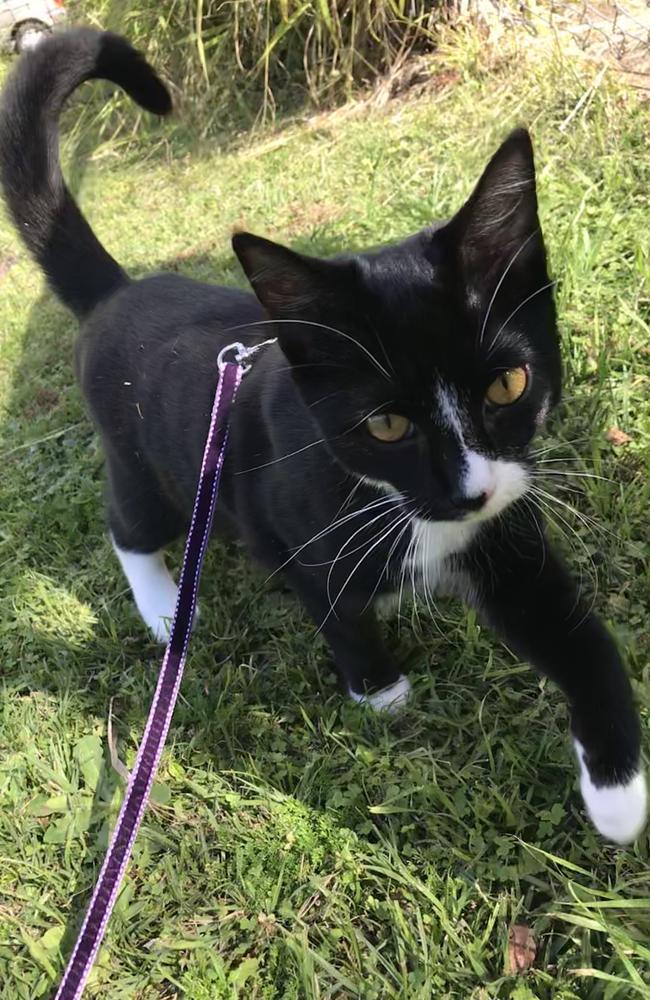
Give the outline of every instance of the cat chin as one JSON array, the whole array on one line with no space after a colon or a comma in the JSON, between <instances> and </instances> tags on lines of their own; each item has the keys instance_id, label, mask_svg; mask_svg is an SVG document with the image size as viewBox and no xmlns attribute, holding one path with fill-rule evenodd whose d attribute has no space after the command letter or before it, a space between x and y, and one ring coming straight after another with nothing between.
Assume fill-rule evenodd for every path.
<instances>
[{"instance_id":1,"label":"cat chin","mask_svg":"<svg viewBox=\"0 0 650 1000\"><path fill-rule=\"evenodd\" d=\"M351 698L359 704L367 705L378 712L385 712L389 714L395 714L403 708L410 698L411 692L411 684L406 676L400 675L397 681L388 687L371 694L359 694L350 689L349 693Z\"/></svg>"},{"instance_id":2,"label":"cat chin","mask_svg":"<svg viewBox=\"0 0 650 1000\"><path fill-rule=\"evenodd\" d=\"M620 844L628 844L634 841L644 828L647 820L647 791L645 775L642 768L625 783L607 786L595 786L585 763L584 749L576 739L574 743L580 768L580 787L588 814L599 832L605 839Z\"/></svg>"}]
</instances>

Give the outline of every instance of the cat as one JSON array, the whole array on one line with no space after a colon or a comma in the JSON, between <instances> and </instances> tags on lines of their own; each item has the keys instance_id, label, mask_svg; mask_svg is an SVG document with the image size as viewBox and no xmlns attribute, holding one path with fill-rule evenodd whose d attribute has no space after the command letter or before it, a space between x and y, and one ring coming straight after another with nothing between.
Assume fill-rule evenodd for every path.
<instances>
[{"instance_id":1,"label":"cat","mask_svg":"<svg viewBox=\"0 0 650 1000\"><path fill-rule=\"evenodd\" d=\"M640 754L640 726L626 672L609 632L588 607L547 537L543 516L529 499L535 469L530 443L560 399L562 373L554 299L538 215L533 153L529 133L518 128L497 149L469 198L451 219L379 249L318 260L249 233L236 233L231 244L255 294L198 282L173 273L133 281L99 243L64 184L58 156L58 117L66 99L84 79L103 78L118 84L143 108L163 116L171 107L168 91L147 62L122 37L85 28L59 33L22 58L5 88L0 114L0 174L7 205L20 234L55 292L80 321L75 370L105 452L109 535L142 618L158 640L165 641L178 592L161 553L188 528L222 347L236 340L251 345L275 338L258 353L236 401L216 521L244 542L251 556L292 588L325 638L351 697L378 709L397 710L409 696L410 684L382 639L375 608L408 586L428 596L435 591L457 595L478 611L515 652L565 692L586 809L603 837L622 843L635 839L646 821L646 788Z\"/></svg>"}]
</instances>

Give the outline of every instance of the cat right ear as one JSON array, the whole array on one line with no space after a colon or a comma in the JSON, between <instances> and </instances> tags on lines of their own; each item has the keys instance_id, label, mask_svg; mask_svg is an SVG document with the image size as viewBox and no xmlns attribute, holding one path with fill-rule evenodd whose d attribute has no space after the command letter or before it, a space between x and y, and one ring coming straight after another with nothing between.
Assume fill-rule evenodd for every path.
<instances>
[{"instance_id":1,"label":"cat right ear","mask_svg":"<svg viewBox=\"0 0 650 1000\"><path fill-rule=\"evenodd\" d=\"M492 157L474 190L465 204L448 225L448 230L453 237L463 269L473 285L492 276L494 272L516 264L516 269L530 268L531 262L545 265L544 245L538 217L533 149L529 133L521 127L510 134Z\"/></svg>"}]
</instances>

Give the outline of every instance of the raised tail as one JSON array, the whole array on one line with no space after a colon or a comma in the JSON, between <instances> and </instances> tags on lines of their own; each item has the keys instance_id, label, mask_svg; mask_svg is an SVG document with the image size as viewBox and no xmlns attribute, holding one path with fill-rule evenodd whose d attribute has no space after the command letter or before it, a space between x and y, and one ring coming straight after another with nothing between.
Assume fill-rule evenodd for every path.
<instances>
[{"instance_id":1,"label":"raised tail","mask_svg":"<svg viewBox=\"0 0 650 1000\"><path fill-rule=\"evenodd\" d=\"M43 270L55 293L81 319L99 302L129 280L126 274L99 242L66 187L61 170L58 146L58 120L65 101L78 85L89 79L105 79L120 85L142 108L163 116L171 110L171 100L167 89L143 57L124 39L112 33L81 28L57 33L23 56L7 82L0 104L0 179L9 210L25 244Z\"/></svg>"}]
</instances>

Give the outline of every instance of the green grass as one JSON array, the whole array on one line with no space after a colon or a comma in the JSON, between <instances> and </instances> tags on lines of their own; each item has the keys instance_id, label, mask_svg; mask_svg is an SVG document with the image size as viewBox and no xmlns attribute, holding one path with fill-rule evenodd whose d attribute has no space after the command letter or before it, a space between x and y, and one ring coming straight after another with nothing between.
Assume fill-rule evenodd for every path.
<instances>
[{"instance_id":1,"label":"green grass","mask_svg":"<svg viewBox=\"0 0 650 1000\"><path fill-rule=\"evenodd\" d=\"M650 997L650 880L647 833L628 851L605 846L583 818L563 702L456 604L443 603L439 620L388 622L389 641L403 654L416 690L412 705L394 721L374 717L343 699L323 648L298 605L268 592L250 604L263 579L238 552L214 545L204 573L201 617L159 778L88 994L100 998L287 998L588 1000ZM441 66L458 70L456 85L380 109L329 118L190 156L120 159L108 150L85 171L81 201L99 235L133 274L170 266L201 279L240 283L227 240L233 225L242 224L317 254L395 239L460 205L499 139L517 122L531 125L537 146L541 213L556 276L567 374L567 403L545 437L568 471L580 468L607 478L566 480L577 493L555 489L584 519L558 507L561 541L588 588L597 574L596 605L623 645L641 708L647 745L650 696L649 577L647 551L649 404L648 108L606 78L568 120L597 71L564 64L552 54L535 62L503 53L497 66L474 43L448 51ZM0 232L1 260L18 259L1 279L0 324L0 998L29 1000L49 995L91 888L124 789L106 751L109 710L121 760L133 764L161 657L136 617L103 529L101 456L72 375L73 321L47 292L6 222ZM513 922L529 923L539 938L535 969L517 980L505 971L508 929ZM615 449L604 435L614 425L628 433L630 442Z\"/></svg>"},{"instance_id":2,"label":"green grass","mask_svg":"<svg viewBox=\"0 0 650 1000\"><path fill-rule=\"evenodd\" d=\"M195 133L213 134L259 120L268 122L277 115L304 108L331 106L388 73L399 70L408 54L432 50L440 26L453 16L453 5L444 0L225 0L177 0L163 5L157 0L71 0L67 6L70 20L126 33L134 44L143 49L165 78L174 82L175 103L182 106L184 124ZM120 97L101 109L99 102L91 102L86 115L97 116L128 143L133 118Z\"/></svg>"}]
</instances>

